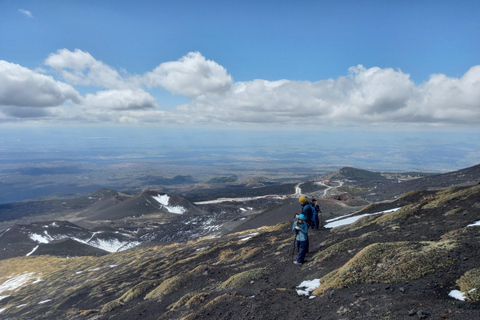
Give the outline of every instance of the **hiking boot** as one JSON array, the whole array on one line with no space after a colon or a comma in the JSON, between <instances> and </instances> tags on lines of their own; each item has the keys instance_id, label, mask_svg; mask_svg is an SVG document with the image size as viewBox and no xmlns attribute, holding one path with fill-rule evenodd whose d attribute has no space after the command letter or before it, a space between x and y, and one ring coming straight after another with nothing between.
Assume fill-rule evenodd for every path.
<instances>
[{"instance_id":1,"label":"hiking boot","mask_svg":"<svg viewBox=\"0 0 480 320\"><path fill-rule=\"evenodd\" d=\"M296 261L292 262L297 265L302 265L302 263Z\"/></svg>"}]
</instances>

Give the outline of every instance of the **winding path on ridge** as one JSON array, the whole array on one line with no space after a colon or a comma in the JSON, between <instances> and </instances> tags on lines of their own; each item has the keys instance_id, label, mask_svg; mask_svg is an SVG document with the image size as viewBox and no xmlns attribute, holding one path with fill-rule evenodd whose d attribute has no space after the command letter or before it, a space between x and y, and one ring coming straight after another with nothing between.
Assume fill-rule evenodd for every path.
<instances>
[{"instance_id":1,"label":"winding path on ridge","mask_svg":"<svg viewBox=\"0 0 480 320\"><path fill-rule=\"evenodd\" d=\"M235 198L221 198L213 200L197 202L194 203L197 204L209 204L225 202L230 201L235 201L239 202L246 201L275 196L280 197L280 196L276 195L266 195L262 196L249 197ZM329 186L325 184L322 182L317 182L316 184L326 187L326 188L323 192L322 198L326 197L329 190L338 188L342 186L343 185L343 181L335 181L333 182L337 182L340 184L337 186ZM306 182L301 182L297 184L296 184L294 188L294 194L289 196L282 196L283 197L298 197L302 195L302 191L300 186Z\"/></svg>"}]
</instances>

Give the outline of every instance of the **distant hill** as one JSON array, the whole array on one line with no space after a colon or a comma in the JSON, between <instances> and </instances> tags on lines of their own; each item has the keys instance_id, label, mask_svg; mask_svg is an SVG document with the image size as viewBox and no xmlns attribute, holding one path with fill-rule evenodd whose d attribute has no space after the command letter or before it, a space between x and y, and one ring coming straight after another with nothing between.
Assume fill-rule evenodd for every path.
<instances>
[{"instance_id":1,"label":"distant hill","mask_svg":"<svg viewBox=\"0 0 480 320\"><path fill-rule=\"evenodd\" d=\"M337 171L335 175L333 175L333 178L340 178L350 180L354 180L359 181L366 180L370 181L371 180L383 180L387 179L381 174L382 173L369 171L367 170L359 169L351 167L345 167Z\"/></svg>"}]
</instances>

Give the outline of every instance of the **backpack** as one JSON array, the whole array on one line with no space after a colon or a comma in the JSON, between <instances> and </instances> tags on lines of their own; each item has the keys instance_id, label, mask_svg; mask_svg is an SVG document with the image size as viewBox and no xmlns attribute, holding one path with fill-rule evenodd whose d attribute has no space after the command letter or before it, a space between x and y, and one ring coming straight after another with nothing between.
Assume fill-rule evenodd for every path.
<instances>
[{"instance_id":1,"label":"backpack","mask_svg":"<svg viewBox=\"0 0 480 320\"><path fill-rule=\"evenodd\" d=\"M311 220L309 221L315 221L316 217L316 209L309 203L305 205L302 208L302 212L307 218L307 220L309 216L305 213L305 208L310 207L311 209L312 214L310 218Z\"/></svg>"}]
</instances>

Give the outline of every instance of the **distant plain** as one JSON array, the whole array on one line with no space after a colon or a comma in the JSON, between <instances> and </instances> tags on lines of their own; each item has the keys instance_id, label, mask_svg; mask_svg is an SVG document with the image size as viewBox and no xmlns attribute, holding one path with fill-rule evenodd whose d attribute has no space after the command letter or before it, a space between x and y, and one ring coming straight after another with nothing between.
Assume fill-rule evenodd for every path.
<instances>
[{"instance_id":1,"label":"distant plain","mask_svg":"<svg viewBox=\"0 0 480 320\"><path fill-rule=\"evenodd\" d=\"M202 184L216 177L265 177L277 181L295 181L316 176L348 166L379 172L404 172L411 171L445 173L478 164L480 157L480 132L395 132L340 130L332 131L256 131L191 129L185 130L150 127L99 127L93 126L71 127L55 127L37 126L17 128L10 126L0 129L0 203L7 203L57 194L64 196L82 194L104 188L136 192L153 185Z\"/></svg>"}]
</instances>

